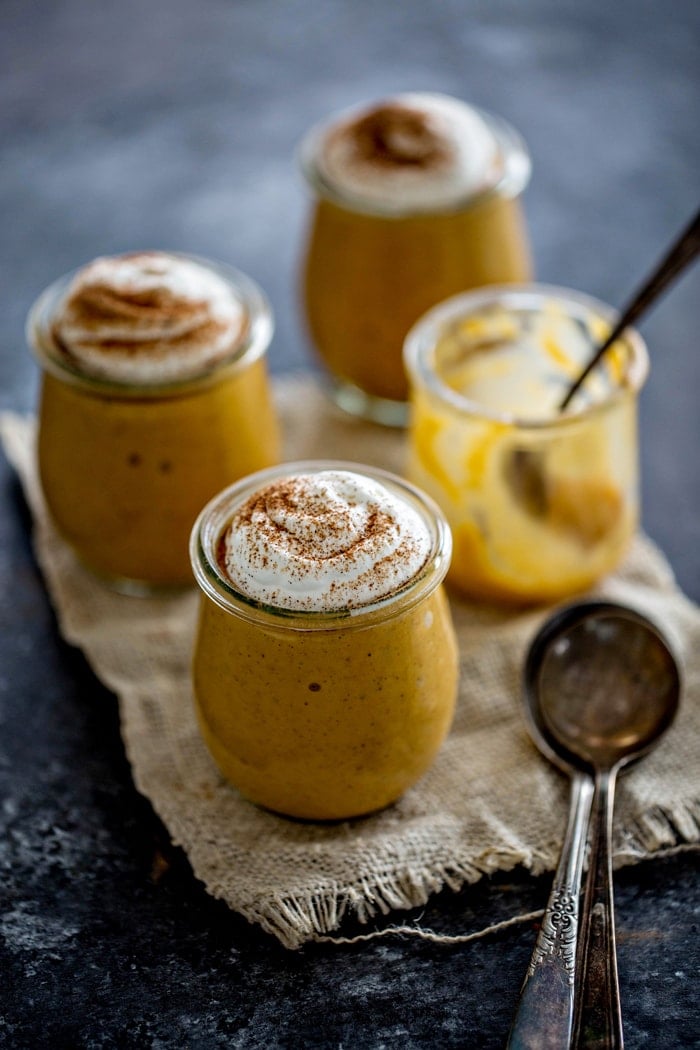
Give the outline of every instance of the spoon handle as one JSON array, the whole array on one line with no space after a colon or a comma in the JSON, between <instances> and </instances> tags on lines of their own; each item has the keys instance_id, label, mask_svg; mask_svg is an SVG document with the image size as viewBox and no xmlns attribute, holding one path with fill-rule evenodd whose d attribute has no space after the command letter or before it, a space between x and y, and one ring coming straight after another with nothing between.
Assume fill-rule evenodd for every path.
<instances>
[{"instance_id":1,"label":"spoon handle","mask_svg":"<svg viewBox=\"0 0 700 1050\"><path fill-rule=\"evenodd\" d=\"M623 1035L616 953L611 853L612 824L616 769L597 772L592 814L589 864L581 916L581 936L577 961L579 976L576 1003L573 1047L588 1050L623 1050Z\"/></svg>"},{"instance_id":2,"label":"spoon handle","mask_svg":"<svg viewBox=\"0 0 700 1050\"><path fill-rule=\"evenodd\" d=\"M643 314L673 280L690 264L700 251L700 212L698 212L690 223L677 238L644 284L631 299L621 313L617 323L604 342L595 352L575 381L569 388L565 397L559 407L559 411L564 411L584 381L606 351L637 318Z\"/></svg>"},{"instance_id":3,"label":"spoon handle","mask_svg":"<svg viewBox=\"0 0 700 1050\"><path fill-rule=\"evenodd\" d=\"M579 895L584 851L593 791L593 779L579 772L572 775L568 821L560 858L536 943L523 984L515 1017L511 1029L507 1046L508 1050L561 1050L569 1045L573 1022L574 996L574 977L578 924Z\"/></svg>"}]
</instances>

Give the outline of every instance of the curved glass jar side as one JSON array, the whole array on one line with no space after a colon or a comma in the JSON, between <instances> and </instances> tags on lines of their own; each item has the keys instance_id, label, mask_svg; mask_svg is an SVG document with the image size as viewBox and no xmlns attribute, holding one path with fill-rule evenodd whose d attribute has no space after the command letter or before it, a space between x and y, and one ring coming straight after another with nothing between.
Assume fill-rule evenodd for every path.
<instances>
[{"instance_id":1,"label":"curved glass jar side","mask_svg":"<svg viewBox=\"0 0 700 1050\"><path fill-rule=\"evenodd\" d=\"M148 383L138 384L96 377L81 369L79 364L57 346L51 331L53 320L71 283L82 267L70 272L49 285L39 296L29 310L26 327L27 341L42 368L64 382L71 383L96 396L122 398L154 399L185 396L231 375L252 364L267 352L274 332L274 319L271 306L264 292L256 282L236 268L189 254L169 252L172 256L190 261L214 272L229 284L244 311L245 329L228 354L219 361L205 366L193 376L166 384Z\"/></svg>"},{"instance_id":2,"label":"curved glass jar side","mask_svg":"<svg viewBox=\"0 0 700 1050\"><path fill-rule=\"evenodd\" d=\"M529 419L483 406L454 390L443 381L436 366L435 352L447 325L451 322L472 317L487 307L498 306L516 311L528 310L535 312L549 303L556 303L571 317L581 320L600 318L612 326L619 316L612 307L590 296L559 286L540 284L509 284L478 289L451 297L426 312L408 332L404 345L404 363L413 384L426 389L449 410L461 415L487 419L524 430L543 431L564 428L582 417L604 410L607 405L628 393L637 394L645 383L649 369L648 351L643 339L635 329L629 328L617 342L627 350L627 364L622 383L606 398L592 403L579 410L554 415L546 419Z\"/></svg>"},{"instance_id":3,"label":"curved glass jar side","mask_svg":"<svg viewBox=\"0 0 700 1050\"><path fill-rule=\"evenodd\" d=\"M432 593L444 579L448 569L452 548L451 535L441 511L431 499L412 485L386 471L344 461L325 461L314 460L287 463L252 474L220 493L204 507L193 527L190 540L190 559L195 577L203 593L221 608L252 623L295 631L347 629L367 627L406 611ZM220 540L236 509L255 491L278 478L297 473L315 473L326 470L353 470L380 482L418 511L430 532L431 550L424 565L414 578L398 590L366 605L327 612L290 610L257 602L236 589L220 566L217 555Z\"/></svg>"},{"instance_id":4,"label":"curved glass jar side","mask_svg":"<svg viewBox=\"0 0 700 1050\"><path fill-rule=\"evenodd\" d=\"M487 289L459 296L429 311L410 332L405 345L406 363L411 382L411 414L407 476L437 500L453 531L454 551L449 580L470 598L517 604L557 600L584 590L619 562L637 525L639 515L637 398L648 372L648 355L640 335L630 330L623 339L625 367L608 395L577 410L532 420L482 406L446 385L436 365L437 345L450 322L475 316L487 304L534 309L553 300L576 318L591 316L613 322L614 311L589 297L552 286L527 286Z\"/></svg>"}]
</instances>

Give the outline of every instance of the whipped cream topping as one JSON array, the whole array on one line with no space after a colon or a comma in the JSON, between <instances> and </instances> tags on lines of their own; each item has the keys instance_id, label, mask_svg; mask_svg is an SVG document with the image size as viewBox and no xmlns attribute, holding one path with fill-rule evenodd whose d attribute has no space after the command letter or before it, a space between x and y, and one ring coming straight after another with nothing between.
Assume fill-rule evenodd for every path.
<instances>
[{"instance_id":1,"label":"whipped cream topping","mask_svg":"<svg viewBox=\"0 0 700 1050\"><path fill-rule=\"evenodd\" d=\"M348 194L368 204L380 205L394 211L446 207L493 186L503 174L504 159L497 137L480 114L465 103L445 95L430 93L406 93L386 99L371 107L359 110L331 125L322 138L316 163L327 183L341 194Z\"/></svg>"},{"instance_id":2,"label":"whipped cream topping","mask_svg":"<svg viewBox=\"0 0 700 1050\"><path fill-rule=\"evenodd\" d=\"M315 473L303 473L277 479L249 498L235 514L223 538L221 555L222 567L236 588L248 597L268 605L291 610L328 612L361 607L387 596L409 582L423 567L431 549L431 535L419 512L380 483L351 471L326 470Z\"/></svg>"},{"instance_id":3,"label":"whipped cream topping","mask_svg":"<svg viewBox=\"0 0 700 1050\"><path fill-rule=\"evenodd\" d=\"M233 287L213 270L190 259L161 252L146 252L97 258L77 273L53 319L52 333L56 344L88 375L113 381L138 384L166 383L192 378L229 355L235 348L247 324L246 312Z\"/></svg>"}]
</instances>

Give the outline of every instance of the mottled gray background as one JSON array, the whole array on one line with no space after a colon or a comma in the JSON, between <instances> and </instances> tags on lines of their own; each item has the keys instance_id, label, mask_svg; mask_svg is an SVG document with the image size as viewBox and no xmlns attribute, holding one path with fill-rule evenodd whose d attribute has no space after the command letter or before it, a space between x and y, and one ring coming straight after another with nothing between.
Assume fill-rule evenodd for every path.
<instances>
[{"instance_id":1,"label":"mottled gray background","mask_svg":"<svg viewBox=\"0 0 700 1050\"><path fill-rule=\"evenodd\" d=\"M699 204L700 4L695 0L434 0L191 0L0 0L0 217L2 268L0 327L0 406L28 410L35 404L37 371L24 348L23 321L32 299L51 279L101 253L152 247L192 251L233 263L256 278L271 296L278 324L269 362L276 373L309 367L296 303L296 272L308 199L294 160L295 145L309 124L335 108L398 90L444 90L502 114L518 127L533 150L534 178L525 198L539 276L620 304ZM119 736L116 707L77 654L60 640L27 544L28 523L7 466L0 456L0 873L0 1047L501 1047L535 933L530 926L454 951L400 940L341 951L318 948L290 956L204 895L148 806L134 791ZM641 401L645 527L667 552L686 590L700 600L700 423L700 270L685 277L641 328L651 347L653 374ZM621 974L629 1047L697 1046L698 882L694 858L639 865L617 876ZM436 898L422 917L425 925L457 933L541 905L548 887L521 872Z\"/></svg>"},{"instance_id":2,"label":"mottled gray background","mask_svg":"<svg viewBox=\"0 0 700 1050\"><path fill-rule=\"evenodd\" d=\"M624 299L699 203L700 4L685 0L664 5L643 0L492 0L388 3L375 0L213 0L104 3L97 0L6 0L1 4L0 67L2 157L0 195L5 271L0 319L0 386L3 404L28 408L34 401L35 371L23 349L23 321L33 296L52 278L100 253L154 247L188 250L232 262L261 281L272 299L279 324L270 362L276 372L306 367L308 354L297 312L296 271L308 200L293 153L308 124L338 107L401 89L443 90L503 114L519 128L534 153L534 177L526 198L539 278L590 292L617 306ZM694 450L700 446L697 401L700 385L700 279L697 273L677 288L643 327L653 353L654 373L643 400L644 524L669 553L687 587L700 598L698 478Z\"/></svg>"}]
</instances>

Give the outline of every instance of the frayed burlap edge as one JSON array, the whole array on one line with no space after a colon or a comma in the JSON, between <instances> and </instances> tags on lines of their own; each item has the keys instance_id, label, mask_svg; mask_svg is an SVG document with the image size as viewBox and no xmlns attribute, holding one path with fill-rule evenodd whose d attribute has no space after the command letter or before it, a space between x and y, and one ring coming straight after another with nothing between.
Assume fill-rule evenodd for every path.
<instances>
[{"instance_id":1,"label":"frayed burlap edge","mask_svg":"<svg viewBox=\"0 0 700 1050\"><path fill-rule=\"evenodd\" d=\"M545 826L518 828L512 814L490 813L469 832L474 814L462 807L454 819L453 787L468 792L468 783L452 784L456 772L461 778L460 753L451 738L436 766L416 789L386 814L340 826L331 833L306 824L290 838L287 821L258 811L238 798L216 775L200 745L176 719L170 725L160 706L176 675L182 710L189 704L186 657L172 654L173 641L182 642L182 623L193 621L194 595L184 595L165 604L139 603L145 626L143 658L154 693L150 696L128 687L98 647L107 632L119 629L120 620L96 622L82 611L99 587L99 601L109 614L125 599L109 594L74 562L47 520L36 476L33 446L34 420L6 414L0 419L0 432L8 457L19 473L35 522L35 546L65 638L83 649L96 672L119 697L122 731L137 788L150 800L209 892L292 949L312 940L325 941L349 916L363 924L380 915L421 906L444 887L455 890L488 874L521 865L536 874L554 868L565 811L566 783L531 752L520 726L512 727L505 750L513 745L519 771L513 782L538 800ZM649 541L640 536L626 565L599 593L660 615L685 664L686 706L692 704L693 719L683 735L693 743L696 762L687 772L683 794L643 800L664 778L665 764L618 807L616 864L628 863L700 842L700 793L698 789L698 673L700 661L700 615L676 587L667 564ZM288 458L313 458L320 447L326 457L347 458L400 470L401 435L365 427L336 413L308 380L279 382L276 390L288 437ZM459 605L454 608L458 634L475 642L462 647L463 678L479 670L480 642L500 633L512 650L504 668L496 656L494 692L512 692L515 668L544 611L508 618L502 612ZM191 770L200 777L203 796L195 801L207 813L207 792L213 809L225 798L226 814L245 826L243 831L219 826L198 831L193 822ZM277 881L266 878L265 856L286 858ZM434 812L444 817L445 832L425 833L424 823L434 821ZM357 846L369 827L377 837L365 849ZM321 855L324 869L315 876L312 861ZM481 712L471 697L461 697L471 711ZM117 664L132 649L117 646ZM669 748L664 745L667 766L675 766ZM157 739L156 749L144 747L148 738ZM452 736L463 745L458 725ZM489 808L482 798L474 807Z\"/></svg>"}]
</instances>

